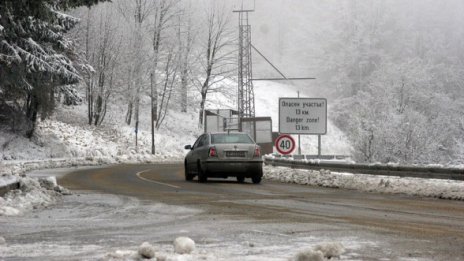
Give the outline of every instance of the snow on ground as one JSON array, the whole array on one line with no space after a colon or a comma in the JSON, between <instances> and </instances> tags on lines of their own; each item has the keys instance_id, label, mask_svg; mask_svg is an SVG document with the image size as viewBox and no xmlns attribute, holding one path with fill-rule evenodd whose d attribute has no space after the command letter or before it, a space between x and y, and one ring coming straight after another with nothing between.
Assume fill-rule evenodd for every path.
<instances>
[{"instance_id":1,"label":"snow on ground","mask_svg":"<svg viewBox=\"0 0 464 261\"><path fill-rule=\"evenodd\" d=\"M247 260L251 261L264 260L287 260L308 249L331 249L325 242L335 241L349 251L341 253L341 260L358 260L362 250L378 248L377 243L360 235L329 235L323 231L321 224L308 224L303 228L298 224L283 223L273 224L256 222L252 220L238 220L220 216L213 216L191 207L174 206L141 200L136 198L116 195L85 193L54 197L55 205L51 208L47 206L49 199L48 195L53 195L50 185L54 185L55 179L45 178L47 173L59 176L66 170L40 171L30 174L35 178L40 178L43 182L28 178L21 190L8 193L11 195L22 195L29 203L33 197L38 204L31 205L18 216L2 216L2 223L11 225L0 227L0 234L6 241L0 245L1 257L8 259L61 260L141 260L141 253L148 258L154 251L154 260L182 261L187 260ZM16 204L7 196L9 206ZM333 227L327 227L328 231L334 232ZM293 233L302 229L301 234Z\"/></svg>"},{"instance_id":2,"label":"snow on ground","mask_svg":"<svg viewBox=\"0 0 464 261\"><path fill-rule=\"evenodd\" d=\"M196 126L190 115L184 115L172 112L171 118L167 121L167 126L163 126L155 134L156 155L151 155L151 132L146 129L139 130L137 148L135 144L135 130L124 124L108 124L100 127L90 126L86 123L82 106L76 106L77 113L73 108L61 107L52 118L38 123L36 132L32 140L2 131L0 137L0 144L3 148L0 152L0 158L6 162L13 160L33 160L37 159L90 157L95 158L112 158L116 160L131 161L138 161L168 159L178 159L184 156L183 145L192 143L195 139L195 135L200 131L195 127L190 128L187 126Z\"/></svg>"},{"instance_id":3,"label":"snow on ground","mask_svg":"<svg viewBox=\"0 0 464 261\"><path fill-rule=\"evenodd\" d=\"M22 177L18 178L20 186L19 189L11 190L2 197L0 197L0 216L17 216L38 208L43 208L55 203L62 195L70 194L70 192L56 183L56 177L46 177L37 179L28 177Z\"/></svg>"},{"instance_id":4,"label":"snow on ground","mask_svg":"<svg viewBox=\"0 0 464 261\"><path fill-rule=\"evenodd\" d=\"M344 173L332 172L328 170L311 170L293 169L285 167L280 167L264 166L264 178L266 179L289 183L294 183L304 185L317 186L335 188L350 189L369 192L400 194L405 194L413 196L430 197L458 200L464 200L464 181L460 181L436 179L430 179L373 175Z\"/></svg>"}]
</instances>

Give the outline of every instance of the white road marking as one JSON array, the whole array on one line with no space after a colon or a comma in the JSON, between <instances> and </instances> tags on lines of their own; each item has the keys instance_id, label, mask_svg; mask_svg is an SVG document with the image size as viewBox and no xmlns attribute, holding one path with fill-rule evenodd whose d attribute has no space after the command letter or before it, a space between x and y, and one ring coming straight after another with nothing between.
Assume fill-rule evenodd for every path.
<instances>
[{"instance_id":1,"label":"white road marking","mask_svg":"<svg viewBox=\"0 0 464 261\"><path fill-rule=\"evenodd\" d=\"M170 187L178 189L182 188L181 187L165 183L152 180L148 179L145 178L141 176L142 173L153 170L151 169L146 169L148 170L144 170L136 173L136 175L139 179L149 182L153 183Z\"/></svg>"}]
</instances>

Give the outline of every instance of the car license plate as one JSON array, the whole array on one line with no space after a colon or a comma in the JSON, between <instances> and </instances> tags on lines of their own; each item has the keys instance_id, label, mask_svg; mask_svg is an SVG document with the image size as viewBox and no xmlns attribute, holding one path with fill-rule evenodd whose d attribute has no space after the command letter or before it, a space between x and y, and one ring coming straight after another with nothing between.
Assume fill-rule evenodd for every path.
<instances>
[{"instance_id":1,"label":"car license plate","mask_svg":"<svg viewBox=\"0 0 464 261\"><path fill-rule=\"evenodd\" d=\"M226 157L237 157L242 158L246 157L246 152L244 151L226 151Z\"/></svg>"}]
</instances>

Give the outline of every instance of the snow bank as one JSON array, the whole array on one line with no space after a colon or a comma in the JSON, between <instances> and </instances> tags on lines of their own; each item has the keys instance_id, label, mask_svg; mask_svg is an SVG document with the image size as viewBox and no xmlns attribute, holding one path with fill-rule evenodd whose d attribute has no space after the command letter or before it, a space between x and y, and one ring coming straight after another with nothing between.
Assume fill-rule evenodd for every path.
<instances>
[{"instance_id":1,"label":"snow bank","mask_svg":"<svg viewBox=\"0 0 464 261\"><path fill-rule=\"evenodd\" d=\"M381 176L361 174L342 173L332 172L328 170L310 170L292 169L284 167L280 167L264 166L264 178L283 182L325 187L349 189L371 192L399 194L405 194L415 196L432 197L445 199L464 200L464 182L460 181L401 177Z\"/></svg>"},{"instance_id":2,"label":"snow bank","mask_svg":"<svg viewBox=\"0 0 464 261\"><path fill-rule=\"evenodd\" d=\"M323 253L320 251L315 251L311 249L307 249L300 252L295 256L293 260L296 261L325 261Z\"/></svg>"},{"instance_id":3,"label":"snow bank","mask_svg":"<svg viewBox=\"0 0 464 261\"><path fill-rule=\"evenodd\" d=\"M173 241L174 249L174 253L167 251L166 249L162 250L156 250L156 247L148 242L144 242L143 244L139 246L138 251L124 250L117 250L113 252L106 254L102 259L106 261L127 260L137 260L144 259L161 261L168 260L172 261L191 260L217 260L217 258L203 253L192 254L195 249L195 242L191 239L187 237L178 237Z\"/></svg>"},{"instance_id":4,"label":"snow bank","mask_svg":"<svg viewBox=\"0 0 464 261\"><path fill-rule=\"evenodd\" d=\"M69 191L56 184L56 180L54 177L50 177L37 179L27 177L23 177L19 179L20 188L15 190L11 190L2 197L0 197L0 216L15 216L20 215L30 210L48 206L55 203L61 195L69 194Z\"/></svg>"},{"instance_id":5,"label":"snow bank","mask_svg":"<svg viewBox=\"0 0 464 261\"><path fill-rule=\"evenodd\" d=\"M0 173L1 174L0 179L0 187L4 187L12 184L18 182L18 178L19 179L17 176L5 173L2 174Z\"/></svg>"},{"instance_id":6,"label":"snow bank","mask_svg":"<svg viewBox=\"0 0 464 261\"><path fill-rule=\"evenodd\" d=\"M337 242L331 242L327 243L323 243L314 247L313 249L305 249L297 253L293 259L295 261L319 261L328 260L334 258L339 258L345 251L345 250L342 244Z\"/></svg>"},{"instance_id":7,"label":"snow bank","mask_svg":"<svg viewBox=\"0 0 464 261\"><path fill-rule=\"evenodd\" d=\"M322 252L324 257L330 259L336 257L338 258L339 257L345 252L345 250L342 244L338 242L329 242L327 243L323 243L319 245L317 245L314 249L315 251L319 251Z\"/></svg>"}]
</instances>

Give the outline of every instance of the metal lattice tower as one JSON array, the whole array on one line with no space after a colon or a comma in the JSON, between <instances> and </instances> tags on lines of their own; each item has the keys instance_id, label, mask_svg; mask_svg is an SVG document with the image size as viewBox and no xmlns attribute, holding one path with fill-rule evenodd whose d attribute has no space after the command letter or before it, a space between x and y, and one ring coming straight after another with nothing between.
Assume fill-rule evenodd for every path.
<instances>
[{"instance_id":1,"label":"metal lattice tower","mask_svg":"<svg viewBox=\"0 0 464 261\"><path fill-rule=\"evenodd\" d=\"M251 53L252 49L251 40L251 26L249 23L249 13L254 11L252 10L240 10L238 11L233 11L239 13L239 42L238 77L238 110L240 118L248 118L255 117L255 106L254 91L252 79L252 57Z\"/></svg>"}]
</instances>

